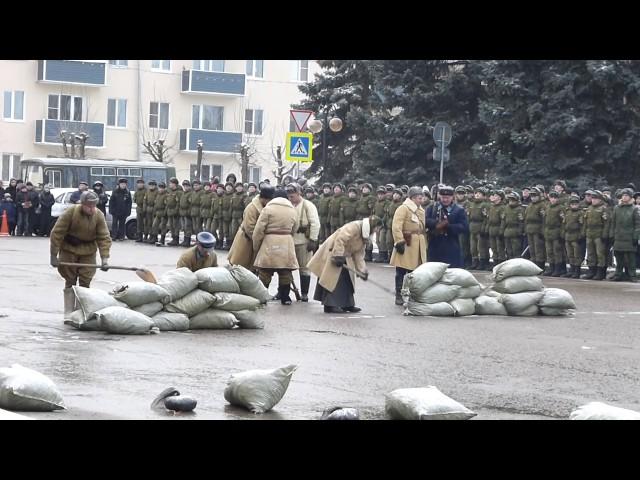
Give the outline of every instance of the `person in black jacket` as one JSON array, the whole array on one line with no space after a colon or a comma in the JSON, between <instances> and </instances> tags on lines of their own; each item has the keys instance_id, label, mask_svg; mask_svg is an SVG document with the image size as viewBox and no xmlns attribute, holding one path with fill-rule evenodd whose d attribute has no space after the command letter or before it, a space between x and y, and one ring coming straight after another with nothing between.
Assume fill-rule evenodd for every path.
<instances>
[{"instance_id":1,"label":"person in black jacket","mask_svg":"<svg viewBox=\"0 0 640 480\"><path fill-rule=\"evenodd\" d=\"M0 201L4 199L4 196L5 190L3 186L4 185L2 180L0 177Z\"/></svg>"},{"instance_id":2,"label":"person in black jacket","mask_svg":"<svg viewBox=\"0 0 640 480\"><path fill-rule=\"evenodd\" d=\"M5 190L5 193L10 193L13 202L15 203L16 199L17 191L17 180L11 177L9 185Z\"/></svg>"},{"instance_id":3,"label":"person in black jacket","mask_svg":"<svg viewBox=\"0 0 640 480\"><path fill-rule=\"evenodd\" d=\"M448 263L451 268L464 268L464 262L458 236L469 232L467 215L464 209L452 202L454 193L453 187L447 186L441 186L438 193L439 200L427 208L425 221L429 236L427 257L429 261Z\"/></svg>"},{"instance_id":4,"label":"person in black jacket","mask_svg":"<svg viewBox=\"0 0 640 480\"><path fill-rule=\"evenodd\" d=\"M4 196L0 202L0 221L2 221L2 216L5 211L7 215L8 230L10 235L15 235L16 223L16 207L14 203L10 193L5 192Z\"/></svg>"},{"instance_id":5,"label":"person in black jacket","mask_svg":"<svg viewBox=\"0 0 640 480\"><path fill-rule=\"evenodd\" d=\"M112 216L112 238L117 241L117 240L125 240L125 224L127 217L131 214L132 204L132 197L127 187L127 181L124 177L118 180L118 186L112 193L109 203L109 211Z\"/></svg>"},{"instance_id":6,"label":"person in black jacket","mask_svg":"<svg viewBox=\"0 0 640 480\"><path fill-rule=\"evenodd\" d=\"M29 217L28 213L32 205L29 199L28 191L26 185L22 185L20 189L16 192L16 197L17 221L16 236L26 236L29 229L28 219Z\"/></svg>"},{"instance_id":7,"label":"person in black jacket","mask_svg":"<svg viewBox=\"0 0 640 480\"><path fill-rule=\"evenodd\" d=\"M88 190L88 183L85 181L80 181L78 185L78 189L77 191L72 193L70 197L70 203L75 204L79 204L80 202L80 196L81 196L83 192Z\"/></svg>"},{"instance_id":8,"label":"person in black jacket","mask_svg":"<svg viewBox=\"0 0 640 480\"><path fill-rule=\"evenodd\" d=\"M51 226L51 209L56 200L50 191L52 185L46 184L39 196L40 213L39 236L49 236Z\"/></svg>"},{"instance_id":9,"label":"person in black jacket","mask_svg":"<svg viewBox=\"0 0 640 480\"><path fill-rule=\"evenodd\" d=\"M106 217L106 204L108 203L109 199L106 193L105 193L103 184L100 180L93 183L93 190L98 196L98 202L96 206Z\"/></svg>"}]
</instances>

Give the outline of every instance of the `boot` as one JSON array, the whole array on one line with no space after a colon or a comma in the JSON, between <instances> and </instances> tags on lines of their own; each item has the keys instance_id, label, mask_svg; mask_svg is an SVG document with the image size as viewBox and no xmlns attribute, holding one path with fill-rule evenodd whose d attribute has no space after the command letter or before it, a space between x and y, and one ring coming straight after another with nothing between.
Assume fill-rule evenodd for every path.
<instances>
[{"instance_id":1,"label":"boot","mask_svg":"<svg viewBox=\"0 0 640 480\"><path fill-rule=\"evenodd\" d=\"M624 280L626 281L636 283L635 268L631 269L629 267L625 267L625 271Z\"/></svg>"},{"instance_id":2,"label":"boot","mask_svg":"<svg viewBox=\"0 0 640 480\"><path fill-rule=\"evenodd\" d=\"M181 244L182 247L186 247L186 248L190 247L191 243L191 237L189 236L185 236L184 240Z\"/></svg>"},{"instance_id":3,"label":"boot","mask_svg":"<svg viewBox=\"0 0 640 480\"><path fill-rule=\"evenodd\" d=\"M592 280L596 273L596 267L590 266L588 266L588 273L584 274L580 276L580 279L583 279Z\"/></svg>"},{"instance_id":4,"label":"boot","mask_svg":"<svg viewBox=\"0 0 640 480\"><path fill-rule=\"evenodd\" d=\"M579 279L580 277L581 271L581 267L580 265L577 265L573 266L573 273L572 278L575 279Z\"/></svg>"},{"instance_id":5,"label":"boot","mask_svg":"<svg viewBox=\"0 0 640 480\"><path fill-rule=\"evenodd\" d=\"M341 309L336 307L330 306L324 306L324 313L344 313L344 310Z\"/></svg>"},{"instance_id":6,"label":"boot","mask_svg":"<svg viewBox=\"0 0 640 480\"><path fill-rule=\"evenodd\" d=\"M372 260L372 251L370 250L365 250L365 256L364 258L365 262L371 262Z\"/></svg>"},{"instance_id":7,"label":"boot","mask_svg":"<svg viewBox=\"0 0 640 480\"><path fill-rule=\"evenodd\" d=\"M540 269L544 271L545 269L545 262L543 261L539 262L535 262L535 263ZM541 273L542 275L542 272Z\"/></svg>"},{"instance_id":8,"label":"boot","mask_svg":"<svg viewBox=\"0 0 640 480\"><path fill-rule=\"evenodd\" d=\"M562 275L563 278L572 278L573 276L573 271L574 267L573 265L569 265L569 267L567 270L566 265L567 264L563 264L564 266L564 272Z\"/></svg>"},{"instance_id":9,"label":"boot","mask_svg":"<svg viewBox=\"0 0 640 480\"><path fill-rule=\"evenodd\" d=\"M464 259L464 268L466 269L470 269L472 264L472 260L470 256L466 256Z\"/></svg>"},{"instance_id":10,"label":"boot","mask_svg":"<svg viewBox=\"0 0 640 480\"><path fill-rule=\"evenodd\" d=\"M402 298L401 291L404 278L405 277L401 276L398 272L396 272L395 279L395 305L403 305L404 303L403 299Z\"/></svg>"},{"instance_id":11,"label":"boot","mask_svg":"<svg viewBox=\"0 0 640 480\"><path fill-rule=\"evenodd\" d=\"M222 249L222 250L226 250L226 251L230 250L230 244L228 240L226 238L225 240Z\"/></svg>"},{"instance_id":12,"label":"boot","mask_svg":"<svg viewBox=\"0 0 640 480\"><path fill-rule=\"evenodd\" d=\"M360 312L362 309L356 306L351 306L353 307L345 307L341 309L345 312L354 313Z\"/></svg>"},{"instance_id":13,"label":"boot","mask_svg":"<svg viewBox=\"0 0 640 480\"><path fill-rule=\"evenodd\" d=\"M306 275L302 275L300 276L301 288L301 301L304 302L308 302L308 294L310 283L310 279L311 277Z\"/></svg>"},{"instance_id":14,"label":"boot","mask_svg":"<svg viewBox=\"0 0 640 480\"><path fill-rule=\"evenodd\" d=\"M487 259L481 260L479 261L483 262L483 266L480 269L484 271L492 271L492 267L488 258Z\"/></svg>"},{"instance_id":15,"label":"boot","mask_svg":"<svg viewBox=\"0 0 640 480\"><path fill-rule=\"evenodd\" d=\"M142 233L138 233L135 242L138 243L142 243L144 241Z\"/></svg>"},{"instance_id":16,"label":"boot","mask_svg":"<svg viewBox=\"0 0 640 480\"><path fill-rule=\"evenodd\" d=\"M220 237L216 242L215 249L218 250L222 250L223 246L223 241Z\"/></svg>"},{"instance_id":17,"label":"boot","mask_svg":"<svg viewBox=\"0 0 640 480\"><path fill-rule=\"evenodd\" d=\"M158 237L157 235L151 236L151 235L147 238L146 243L150 244L154 244L158 242Z\"/></svg>"},{"instance_id":18,"label":"boot","mask_svg":"<svg viewBox=\"0 0 640 480\"><path fill-rule=\"evenodd\" d=\"M474 258L471 263L470 270L478 270L479 268L479 259L475 258Z\"/></svg>"},{"instance_id":19,"label":"boot","mask_svg":"<svg viewBox=\"0 0 640 480\"><path fill-rule=\"evenodd\" d=\"M565 261L561 261L563 262L559 263L559 269L562 277L566 277L567 271L566 265Z\"/></svg>"},{"instance_id":20,"label":"boot","mask_svg":"<svg viewBox=\"0 0 640 480\"><path fill-rule=\"evenodd\" d=\"M593 280L602 280L605 278L606 272L606 267L596 267L596 273L594 277L593 276Z\"/></svg>"},{"instance_id":21,"label":"boot","mask_svg":"<svg viewBox=\"0 0 640 480\"><path fill-rule=\"evenodd\" d=\"M373 262L376 263L385 263L385 252L380 250L376 258Z\"/></svg>"},{"instance_id":22,"label":"boot","mask_svg":"<svg viewBox=\"0 0 640 480\"><path fill-rule=\"evenodd\" d=\"M553 277L560 277L562 274L561 267L561 263L556 263L554 264L553 265L553 270L550 276Z\"/></svg>"},{"instance_id":23,"label":"boot","mask_svg":"<svg viewBox=\"0 0 640 480\"><path fill-rule=\"evenodd\" d=\"M63 290L64 308L64 313L63 315L64 319L69 319L72 313L76 308L76 298L72 288L66 288Z\"/></svg>"},{"instance_id":24,"label":"boot","mask_svg":"<svg viewBox=\"0 0 640 480\"><path fill-rule=\"evenodd\" d=\"M278 290L280 295L280 300L282 305L291 305L292 301L289 295L290 291L290 285L281 285L283 286L279 286Z\"/></svg>"},{"instance_id":25,"label":"boot","mask_svg":"<svg viewBox=\"0 0 640 480\"><path fill-rule=\"evenodd\" d=\"M175 237L174 237L170 243L167 244L170 246L178 246L179 244L179 235Z\"/></svg>"},{"instance_id":26,"label":"boot","mask_svg":"<svg viewBox=\"0 0 640 480\"><path fill-rule=\"evenodd\" d=\"M550 263L548 267L545 267L545 269L542 275L545 276L551 276L554 270L555 264L551 263Z\"/></svg>"}]
</instances>

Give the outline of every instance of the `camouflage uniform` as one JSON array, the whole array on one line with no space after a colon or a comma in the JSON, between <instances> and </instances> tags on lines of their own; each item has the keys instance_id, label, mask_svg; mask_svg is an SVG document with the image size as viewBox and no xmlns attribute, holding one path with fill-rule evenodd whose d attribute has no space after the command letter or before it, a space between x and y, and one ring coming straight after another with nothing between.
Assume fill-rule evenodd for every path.
<instances>
[{"instance_id":1,"label":"camouflage uniform","mask_svg":"<svg viewBox=\"0 0 640 480\"><path fill-rule=\"evenodd\" d=\"M148 184L149 187L146 191L143 201L143 211L144 221L143 240L147 241L151 240L154 216L153 212L155 200L158 193L157 184L156 180L151 180Z\"/></svg>"},{"instance_id":2,"label":"camouflage uniform","mask_svg":"<svg viewBox=\"0 0 640 480\"><path fill-rule=\"evenodd\" d=\"M168 196L165 188L165 184L161 182L158 187L158 192L154 199L152 208L153 216L153 221L151 233L151 238L148 243L153 243L158 241L158 235L161 235L160 244L165 245L165 238L167 230L167 203L166 203Z\"/></svg>"},{"instance_id":3,"label":"camouflage uniform","mask_svg":"<svg viewBox=\"0 0 640 480\"><path fill-rule=\"evenodd\" d=\"M472 261L471 262L470 239L470 233L459 234L458 237L461 249L463 256L465 268L470 268ZM470 202L466 199L467 189L463 186L458 186L455 190L456 198L455 203L465 210L468 220L469 212ZM459 200L458 198L458 194L464 194L464 198Z\"/></svg>"},{"instance_id":4,"label":"camouflage uniform","mask_svg":"<svg viewBox=\"0 0 640 480\"><path fill-rule=\"evenodd\" d=\"M505 260L504 234L503 236L504 228L502 220L502 214L505 207L503 203L504 197L504 193L500 191L493 194L498 195L503 199L497 204L492 203L488 210L487 229L488 230L490 246L493 253L493 266L497 265Z\"/></svg>"},{"instance_id":5,"label":"camouflage uniform","mask_svg":"<svg viewBox=\"0 0 640 480\"><path fill-rule=\"evenodd\" d=\"M545 248L549 267L544 273L545 276L560 276L565 273L566 268L563 268L564 250L562 228L564 217L564 205L559 202L552 204L550 201L543 211L544 218L543 227L543 232L545 240ZM559 194L553 191L548 194L550 198L554 197L559 198Z\"/></svg>"},{"instance_id":6,"label":"camouflage uniform","mask_svg":"<svg viewBox=\"0 0 640 480\"><path fill-rule=\"evenodd\" d=\"M193 230L191 215L191 210L192 200L194 196L194 192L190 189L190 182L187 180L183 180L183 187L189 187L181 196L179 203L179 212L181 228L184 232L184 237L181 246L188 247L191 245L191 238Z\"/></svg>"},{"instance_id":7,"label":"camouflage uniform","mask_svg":"<svg viewBox=\"0 0 640 480\"><path fill-rule=\"evenodd\" d=\"M470 236L470 252L472 256L472 262L471 269L476 269L485 270L489 269L489 245L487 233L488 204L486 200L477 198L468 204L468 213ZM475 192L485 193L484 188L478 188Z\"/></svg>"},{"instance_id":8,"label":"camouflage uniform","mask_svg":"<svg viewBox=\"0 0 640 480\"><path fill-rule=\"evenodd\" d=\"M524 229L524 212L525 208L520 204L520 200L517 193L513 192L506 197L509 202L505 207L503 211L504 239L507 259L519 258L522 251L522 241ZM510 200L517 200L515 204Z\"/></svg>"},{"instance_id":9,"label":"camouflage uniform","mask_svg":"<svg viewBox=\"0 0 640 480\"><path fill-rule=\"evenodd\" d=\"M587 262L590 272L580 277L586 279L603 280L606 273L607 252L606 247L609 238L611 213L607 204L601 202L598 206L592 204L585 212L584 221L584 233L586 238ZM595 190L593 198L598 198L602 200L604 198L601 192Z\"/></svg>"},{"instance_id":10,"label":"camouflage uniform","mask_svg":"<svg viewBox=\"0 0 640 480\"><path fill-rule=\"evenodd\" d=\"M143 241L143 237L145 230L144 198L148 190L144 186L144 181L141 179L136 182L136 189L133 195L133 201L136 205L136 225L137 235L136 242L140 243ZM137 187L142 186L142 189Z\"/></svg>"},{"instance_id":11,"label":"camouflage uniform","mask_svg":"<svg viewBox=\"0 0 640 480\"><path fill-rule=\"evenodd\" d=\"M182 187L177 184L177 179L172 179L176 181L171 183L171 181L166 193L166 206L167 226L167 230L171 232L172 240L168 245L177 246L179 242L180 225L179 208L180 199L183 193ZM170 186L175 183L176 188L174 189Z\"/></svg>"},{"instance_id":12,"label":"camouflage uniform","mask_svg":"<svg viewBox=\"0 0 640 480\"><path fill-rule=\"evenodd\" d=\"M579 197L570 198L570 205L577 205L576 209L569 208L565 213L563 223L563 227L565 246L568 256L570 268L569 272L564 276L568 278L579 278L580 274L581 265L584 259L584 252L582 249L582 240L584 233L584 210L579 207Z\"/></svg>"},{"instance_id":13,"label":"camouflage uniform","mask_svg":"<svg viewBox=\"0 0 640 480\"><path fill-rule=\"evenodd\" d=\"M546 258L545 245L542 226L544 217L543 213L546 203L542 198L541 191L534 186L531 190L531 197L538 196L538 200L534 202L532 198L524 213L524 226L530 252L530 259L539 267L544 269Z\"/></svg>"},{"instance_id":14,"label":"camouflage uniform","mask_svg":"<svg viewBox=\"0 0 640 480\"><path fill-rule=\"evenodd\" d=\"M382 225L378 231L376 238L376 242L378 249L378 256L375 262L380 263L389 262L389 252L390 248L387 242L387 232L391 224L387 221L386 212L389 202L386 198L386 191L385 187L379 186L376 194L377 198L373 207L373 213L377 216L382 219ZM385 194L380 197L380 193Z\"/></svg>"},{"instance_id":15,"label":"camouflage uniform","mask_svg":"<svg viewBox=\"0 0 640 480\"><path fill-rule=\"evenodd\" d=\"M317 206L320 222L320 229L319 242L322 243L331 235L330 214L329 208L333 195L331 191L328 193L324 193L324 189L328 188L331 189L331 185L326 182L323 186L323 192Z\"/></svg>"}]
</instances>

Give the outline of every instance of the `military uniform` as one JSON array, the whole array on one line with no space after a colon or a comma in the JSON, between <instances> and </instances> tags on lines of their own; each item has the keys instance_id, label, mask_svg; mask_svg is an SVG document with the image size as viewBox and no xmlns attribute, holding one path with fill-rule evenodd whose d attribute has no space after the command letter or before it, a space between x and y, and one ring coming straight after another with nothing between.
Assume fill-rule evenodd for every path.
<instances>
[{"instance_id":1,"label":"military uniform","mask_svg":"<svg viewBox=\"0 0 640 480\"><path fill-rule=\"evenodd\" d=\"M465 233L458 236L460 244L461 249L463 256L465 268L469 268L472 262L471 258L470 247L470 233ZM468 201L466 197L467 192L466 188L462 186L458 186L455 190L456 198L455 203L463 209L468 219L468 210L471 202ZM458 201L457 195L459 194L464 194L464 198Z\"/></svg>"},{"instance_id":2,"label":"military uniform","mask_svg":"<svg viewBox=\"0 0 640 480\"><path fill-rule=\"evenodd\" d=\"M543 213L544 218L543 225L543 233L545 240L545 248L549 267L544 273L545 276L552 276L556 277L566 273L566 267L563 269L564 255L564 250L562 230L564 215L564 205L559 202L552 204L551 202L544 208ZM554 197L559 198L559 194L553 191L548 194L550 198Z\"/></svg>"},{"instance_id":3,"label":"military uniform","mask_svg":"<svg viewBox=\"0 0 640 480\"><path fill-rule=\"evenodd\" d=\"M329 204L329 219L330 223L331 233L332 234L339 228L344 224L342 214L342 204L345 198L344 194L342 192L343 189L341 185L334 185L334 190L336 186L340 187L341 192L334 194Z\"/></svg>"},{"instance_id":4,"label":"military uniform","mask_svg":"<svg viewBox=\"0 0 640 480\"><path fill-rule=\"evenodd\" d=\"M373 213L375 202L376 204L376 199L372 193L372 186L369 184L364 184L361 190L368 189L368 193L363 191L357 202L356 209L356 219L359 220L370 217ZM367 243L365 253L365 261L372 261L372 252L373 246L371 243Z\"/></svg>"},{"instance_id":5,"label":"military uniform","mask_svg":"<svg viewBox=\"0 0 640 480\"><path fill-rule=\"evenodd\" d=\"M640 210L632 203L621 203L614 207L611 218L609 238L612 239L613 247L616 259L616 270L613 280L618 281L625 280L636 281L636 259L635 255L640 237ZM634 191L626 187L621 193L623 195L628 195L633 198Z\"/></svg>"},{"instance_id":6,"label":"military uniform","mask_svg":"<svg viewBox=\"0 0 640 480\"><path fill-rule=\"evenodd\" d=\"M329 207L333 196L332 192L326 193L323 192L317 206L321 226L320 229L319 242L321 243L325 241L331 234L330 216L330 212ZM323 186L323 190L328 187L330 190L331 185L326 182Z\"/></svg>"},{"instance_id":7,"label":"military uniform","mask_svg":"<svg viewBox=\"0 0 640 480\"><path fill-rule=\"evenodd\" d=\"M586 239L587 259L589 270L587 274L581 276L581 278L588 279L600 280L604 279L606 272L607 253L606 246L608 242L610 231L611 212L607 204L601 202L598 206L592 204L585 212L584 221L584 231ZM603 199L603 194L595 190L593 198Z\"/></svg>"},{"instance_id":8,"label":"military uniform","mask_svg":"<svg viewBox=\"0 0 640 480\"><path fill-rule=\"evenodd\" d=\"M224 239L224 243L223 250L229 250L232 239L230 235L231 230L232 212L231 208L232 204L232 199L235 194L233 190L234 184L228 181L225 185L225 192L222 198L221 205L221 210L222 230L221 234ZM231 190L227 189L230 185Z\"/></svg>"},{"instance_id":9,"label":"military uniform","mask_svg":"<svg viewBox=\"0 0 640 480\"><path fill-rule=\"evenodd\" d=\"M223 218L223 214L222 210L224 197L225 197L224 188L218 188L215 194L212 196L211 211L212 220L210 233L217 237L216 248L220 250L223 246L224 235Z\"/></svg>"},{"instance_id":10,"label":"military uniform","mask_svg":"<svg viewBox=\"0 0 640 480\"><path fill-rule=\"evenodd\" d=\"M143 233L146 238L144 238L147 242L151 240L154 217L154 207L155 199L158 194L157 183L153 180L148 183L149 187L146 191L143 201L144 221L144 229ZM157 239L153 239L154 243Z\"/></svg>"},{"instance_id":11,"label":"military uniform","mask_svg":"<svg viewBox=\"0 0 640 480\"><path fill-rule=\"evenodd\" d=\"M136 225L137 235L136 242L140 243L143 241L143 237L145 230L144 198L148 190L144 186L144 181L140 179L136 183L136 190L133 196L133 201L136 205ZM137 187L142 186L142 189Z\"/></svg>"},{"instance_id":12,"label":"military uniform","mask_svg":"<svg viewBox=\"0 0 640 480\"><path fill-rule=\"evenodd\" d=\"M200 188L200 181L194 181L193 186L194 184L191 200L190 212L192 231L193 229L193 234L197 235L202 229L201 204L203 199L206 192Z\"/></svg>"},{"instance_id":13,"label":"military uniform","mask_svg":"<svg viewBox=\"0 0 640 480\"><path fill-rule=\"evenodd\" d=\"M505 207L503 203L504 197L503 192L494 193L502 198L501 202L496 204L492 203L488 210L487 229L489 236L490 247L493 253L493 266L497 265L505 260L504 231L504 227L502 218L502 214Z\"/></svg>"},{"instance_id":14,"label":"military uniform","mask_svg":"<svg viewBox=\"0 0 640 480\"><path fill-rule=\"evenodd\" d=\"M165 243L165 237L167 229L167 203L166 205L167 195L164 183L160 183L158 191L154 198L152 207L153 221L151 232L151 237L148 241L149 244L158 241L158 234L162 235L161 236L160 242L163 246Z\"/></svg>"},{"instance_id":15,"label":"military uniform","mask_svg":"<svg viewBox=\"0 0 640 480\"><path fill-rule=\"evenodd\" d=\"M517 193L512 193L506 196L509 202L505 207L502 214L503 216L504 236L506 255L507 259L519 258L522 251L522 241L524 230L524 212L525 208L520 204L520 200ZM514 203L510 200L517 200L518 203Z\"/></svg>"},{"instance_id":16,"label":"military uniform","mask_svg":"<svg viewBox=\"0 0 640 480\"><path fill-rule=\"evenodd\" d=\"M180 224L181 228L184 232L184 237L181 246L189 247L191 243L191 237L193 230L191 215L191 206L194 193L191 189L187 190L185 189L179 200L179 210ZM187 179L183 181L183 187L190 187L190 183Z\"/></svg>"},{"instance_id":17,"label":"military uniform","mask_svg":"<svg viewBox=\"0 0 640 480\"><path fill-rule=\"evenodd\" d=\"M530 204L526 208L524 214L524 227L527 238L531 260L539 267L543 269L545 268L546 255L543 231L543 222L544 218L543 213L546 203L542 198L542 193L535 186L531 191L532 197L537 195L539 199L536 201L531 200Z\"/></svg>"},{"instance_id":18,"label":"military uniform","mask_svg":"<svg viewBox=\"0 0 640 480\"><path fill-rule=\"evenodd\" d=\"M378 258L374 261L377 263L384 263L389 261L389 253L390 247L387 242L387 233L391 225L387 220L386 213L389 202L386 197L386 191L385 187L379 186L376 194L377 198L373 207L373 213L382 220L382 224L377 233L376 242L378 249ZM381 199L379 193L385 194Z\"/></svg>"},{"instance_id":19,"label":"military uniform","mask_svg":"<svg viewBox=\"0 0 640 480\"><path fill-rule=\"evenodd\" d=\"M341 204L341 221L342 225L349 223L356 220L357 214L357 208L358 202L357 191L354 186L348 190L349 194L353 192L356 196L348 196L344 198Z\"/></svg>"},{"instance_id":20,"label":"military uniform","mask_svg":"<svg viewBox=\"0 0 640 480\"><path fill-rule=\"evenodd\" d=\"M167 231L171 231L172 240L168 245L175 246L179 245L180 222L179 210L180 200L184 190L177 184L177 178L175 181L176 188L174 190L171 186L172 182L170 180L170 185L166 192L166 205Z\"/></svg>"},{"instance_id":21,"label":"military uniform","mask_svg":"<svg viewBox=\"0 0 640 480\"><path fill-rule=\"evenodd\" d=\"M403 204L403 193L401 189L395 189L393 193L395 194L399 194L401 198L394 199L387 205L386 214L387 224L388 228L386 232L386 243L390 248L395 245L392 228L391 228L396 210Z\"/></svg>"},{"instance_id":22,"label":"military uniform","mask_svg":"<svg viewBox=\"0 0 640 480\"><path fill-rule=\"evenodd\" d=\"M246 206L248 198L244 191L240 191L240 192L236 191L231 198L230 206L231 214L231 223L229 235L230 243L232 243L242 222L243 213ZM238 182L235 186L236 190L238 187L243 187L242 183Z\"/></svg>"},{"instance_id":23,"label":"military uniform","mask_svg":"<svg viewBox=\"0 0 640 480\"><path fill-rule=\"evenodd\" d=\"M472 262L471 269L476 269L485 270L489 269L489 243L487 226L488 210L489 206L486 200L476 198L474 201L469 203L467 213L469 222L470 238L470 253L472 257ZM485 193L484 189L480 188L475 191Z\"/></svg>"},{"instance_id":24,"label":"military uniform","mask_svg":"<svg viewBox=\"0 0 640 480\"><path fill-rule=\"evenodd\" d=\"M564 276L568 278L579 278L580 274L581 265L584 259L584 252L582 248L582 239L584 235L584 211L579 205L579 197L570 198L570 205L574 204L578 207L575 209L570 208L566 210L563 222L563 227L565 247L568 257L570 268L569 272Z\"/></svg>"},{"instance_id":25,"label":"military uniform","mask_svg":"<svg viewBox=\"0 0 640 480\"><path fill-rule=\"evenodd\" d=\"M212 214L211 210L212 200L215 194L210 188L208 190L206 187L211 185L205 182L205 186L201 195L200 200L200 216L202 224L202 231L211 232L211 228Z\"/></svg>"}]
</instances>

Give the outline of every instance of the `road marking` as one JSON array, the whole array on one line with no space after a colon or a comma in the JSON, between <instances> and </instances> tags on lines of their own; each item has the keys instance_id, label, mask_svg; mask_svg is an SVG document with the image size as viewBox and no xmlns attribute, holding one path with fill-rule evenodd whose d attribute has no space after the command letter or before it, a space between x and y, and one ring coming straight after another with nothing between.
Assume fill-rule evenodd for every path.
<instances>
[{"instance_id":1,"label":"road marking","mask_svg":"<svg viewBox=\"0 0 640 480\"><path fill-rule=\"evenodd\" d=\"M638 312L622 312L610 311L608 312L574 312L577 314L586 314L605 315L640 315L640 311Z\"/></svg>"}]
</instances>

